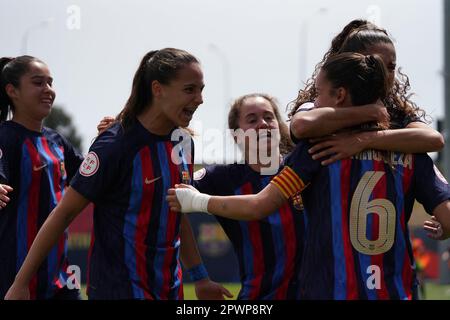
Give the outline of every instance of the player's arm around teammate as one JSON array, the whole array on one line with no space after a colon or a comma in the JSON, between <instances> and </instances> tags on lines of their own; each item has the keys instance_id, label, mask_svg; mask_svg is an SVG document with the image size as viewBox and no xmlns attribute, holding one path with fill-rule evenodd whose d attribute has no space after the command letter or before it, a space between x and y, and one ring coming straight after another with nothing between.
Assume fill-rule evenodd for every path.
<instances>
[{"instance_id":1,"label":"player's arm around teammate","mask_svg":"<svg viewBox=\"0 0 450 320\"><path fill-rule=\"evenodd\" d=\"M293 103L290 115L291 119L291 133L296 139L324 137L314 141L316 145L312 147L310 151L317 158L333 155L322 164L326 165L368 149L375 149L411 153L432 152L442 150L444 143L443 136L420 120L425 117L425 112L418 107L408 96L409 84L408 77L399 70L395 76L396 68L396 54L394 44L386 31L364 20L354 20L347 25L333 40L330 48L324 56L323 61L317 65L316 70L305 89L299 91L298 97ZM378 54L383 60L389 72L389 84L390 90L387 98L374 104L356 107L338 108L327 106L316 108L311 107L317 96L317 90L314 81L318 73L319 67L329 56L344 52L356 52L364 54ZM333 135L340 129L376 121L380 123L391 121L390 129L382 132L364 132Z\"/></svg>"}]
</instances>

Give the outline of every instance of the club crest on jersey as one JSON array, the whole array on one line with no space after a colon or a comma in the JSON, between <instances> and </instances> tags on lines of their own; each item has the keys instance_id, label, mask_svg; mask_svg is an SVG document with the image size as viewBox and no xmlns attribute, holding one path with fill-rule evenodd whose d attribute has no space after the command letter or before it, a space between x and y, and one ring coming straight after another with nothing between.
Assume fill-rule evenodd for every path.
<instances>
[{"instance_id":1,"label":"club crest on jersey","mask_svg":"<svg viewBox=\"0 0 450 320\"><path fill-rule=\"evenodd\" d=\"M94 152L89 152L81 165L79 171L82 176L88 177L94 175L98 170L100 163L99 164L99 159L96 153Z\"/></svg>"},{"instance_id":2,"label":"club crest on jersey","mask_svg":"<svg viewBox=\"0 0 450 320\"><path fill-rule=\"evenodd\" d=\"M302 197L300 192L297 192L297 193L293 195L291 199L293 204L294 208L300 211L302 211L304 209Z\"/></svg>"},{"instance_id":3,"label":"club crest on jersey","mask_svg":"<svg viewBox=\"0 0 450 320\"><path fill-rule=\"evenodd\" d=\"M186 184L190 184L190 175L188 171L182 171L182 183Z\"/></svg>"},{"instance_id":4,"label":"club crest on jersey","mask_svg":"<svg viewBox=\"0 0 450 320\"><path fill-rule=\"evenodd\" d=\"M194 172L194 180L197 181L202 179L206 174L206 169L204 168L201 169Z\"/></svg>"}]
</instances>

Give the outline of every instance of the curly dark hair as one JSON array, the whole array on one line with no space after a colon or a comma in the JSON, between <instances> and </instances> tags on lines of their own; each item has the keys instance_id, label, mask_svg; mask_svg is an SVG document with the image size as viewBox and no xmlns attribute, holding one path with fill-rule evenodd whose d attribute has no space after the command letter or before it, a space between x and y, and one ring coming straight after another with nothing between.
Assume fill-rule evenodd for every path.
<instances>
[{"instance_id":1,"label":"curly dark hair","mask_svg":"<svg viewBox=\"0 0 450 320\"><path fill-rule=\"evenodd\" d=\"M375 45L385 43L393 45L393 42L385 29L380 28L368 21L359 19L350 21L338 35L334 37L330 48L324 55L322 61L317 64L312 76L308 79L304 88L299 90L297 98L288 104L288 108L290 108L289 119L294 115L299 106L307 102L311 102L315 100L317 96L315 85L315 80L321 68L326 60L333 55L345 52L355 52L364 54L368 54L369 49ZM426 115L424 110L419 108L410 98L413 94L407 92L410 90L410 84L408 76L398 69L392 87L383 102L387 107L392 119L402 119L406 118L426 120Z\"/></svg>"}]
</instances>

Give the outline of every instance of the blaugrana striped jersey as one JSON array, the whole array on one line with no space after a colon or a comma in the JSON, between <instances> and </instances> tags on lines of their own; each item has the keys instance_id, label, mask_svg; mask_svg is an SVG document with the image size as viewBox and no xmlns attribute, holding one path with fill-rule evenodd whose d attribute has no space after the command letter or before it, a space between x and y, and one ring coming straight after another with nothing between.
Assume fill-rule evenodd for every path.
<instances>
[{"instance_id":1,"label":"blaugrana striped jersey","mask_svg":"<svg viewBox=\"0 0 450 320\"><path fill-rule=\"evenodd\" d=\"M449 185L426 154L406 154L368 150L348 159L342 160L328 166L321 166L320 161L312 159L307 150L312 146L301 141L286 162L285 169L272 181L287 198L301 190L308 223L305 251L299 279L300 285L300 297L308 299L414 299L416 286L415 267L409 236L408 225L415 199L423 204L428 213L432 213L435 207L450 198Z\"/></svg>"},{"instance_id":2,"label":"blaugrana striped jersey","mask_svg":"<svg viewBox=\"0 0 450 320\"><path fill-rule=\"evenodd\" d=\"M232 243L239 262L240 274L242 287L238 299L296 299L300 261L303 249L304 223L301 198L299 197L294 201L285 205L269 216L259 221L239 221L216 216L216 218ZM197 172L194 176L194 185L200 192L216 195L238 195L255 194L262 190L270 181L273 176L264 176L252 170L250 166L243 164L209 166Z\"/></svg>"},{"instance_id":3,"label":"blaugrana striped jersey","mask_svg":"<svg viewBox=\"0 0 450 320\"><path fill-rule=\"evenodd\" d=\"M72 182L71 186L82 195L94 203L94 229L90 251L88 279L88 294L90 299L182 299L182 273L179 260L180 242L180 215L170 211L166 200L167 190L177 183L191 184L193 145L187 150L181 147L184 143L173 142L170 134L166 136L154 135L144 128L137 120L126 132L118 122L97 138ZM185 137L184 142L191 139Z\"/></svg>"},{"instance_id":4,"label":"blaugrana striped jersey","mask_svg":"<svg viewBox=\"0 0 450 320\"><path fill-rule=\"evenodd\" d=\"M13 121L7 121L0 124L0 182L9 185L15 190L8 195L11 199L7 206L0 211L0 297L4 297L15 276L22 264L39 229L62 197L67 183L75 173L83 159L81 155L61 136L53 130L44 127L42 132L34 132ZM53 248L30 283L30 295L32 299L44 299L53 297L59 289L64 288L68 275L66 271L68 264L66 256L67 250L67 231L59 240L57 245Z\"/></svg>"}]
</instances>

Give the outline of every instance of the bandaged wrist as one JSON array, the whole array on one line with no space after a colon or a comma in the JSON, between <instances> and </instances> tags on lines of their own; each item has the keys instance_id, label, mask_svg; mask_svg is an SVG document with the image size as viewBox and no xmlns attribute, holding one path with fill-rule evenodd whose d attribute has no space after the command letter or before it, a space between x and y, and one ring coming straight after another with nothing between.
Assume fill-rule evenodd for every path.
<instances>
[{"instance_id":1,"label":"bandaged wrist","mask_svg":"<svg viewBox=\"0 0 450 320\"><path fill-rule=\"evenodd\" d=\"M204 212L209 213L207 209L208 203L211 196L209 195L200 193L187 188L176 189L176 194L177 198L180 203L181 207L181 212L185 213L196 212Z\"/></svg>"}]
</instances>

